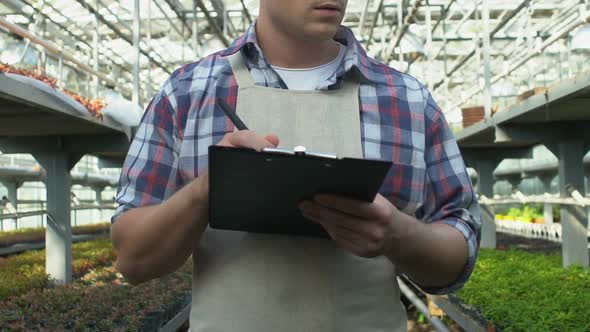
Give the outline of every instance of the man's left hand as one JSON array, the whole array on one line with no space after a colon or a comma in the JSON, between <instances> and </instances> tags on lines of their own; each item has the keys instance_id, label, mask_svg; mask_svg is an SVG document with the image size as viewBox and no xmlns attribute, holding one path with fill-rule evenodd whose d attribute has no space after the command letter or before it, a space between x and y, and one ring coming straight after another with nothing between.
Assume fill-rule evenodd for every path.
<instances>
[{"instance_id":1,"label":"man's left hand","mask_svg":"<svg viewBox=\"0 0 590 332\"><path fill-rule=\"evenodd\" d=\"M315 196L314 201L306 201L300 204L300 208L304 217L320 224L341 247L358 256L369 258L389 254L398 243L400 238L403 238L403 233L407 232L407 228L400 224L408 219L398 217L401 213L395 206L382 196L378 194L372 203L364 202L333 195L321 194Z\"/></svg>"}]
</instances>

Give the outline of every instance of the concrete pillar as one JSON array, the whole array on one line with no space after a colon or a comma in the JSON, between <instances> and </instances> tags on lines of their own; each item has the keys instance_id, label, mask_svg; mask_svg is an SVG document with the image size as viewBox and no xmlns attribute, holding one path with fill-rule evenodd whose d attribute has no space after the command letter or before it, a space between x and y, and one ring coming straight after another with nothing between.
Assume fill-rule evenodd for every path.
<instances>
[{"instance_id":1,"label":"concrete pillar","mask_svg":"<svg viewBox=\"0 0 590 332\"><path fill-rule=\"evenodd\" d=\"M9 213L16 213L18 206L18 189L22 184L21 182L8 180L1 183L6 187L7 191L7 197L9 201L7 205L7 209L9 210ZM15 229L18 229L18 218L14 218L14 223ZM4 229L3 224L4 220L1 220L0 223L2 223L1 228L2 232Z\"/></svg>"},{"instance_id":2,"label":"concrete pillar","mask_svg":"<svg viewBox=\"0 0 590 332\"><path fill-rule=\"evenodd\" d=\"M554 220L553 211L553 205L549 203L545 203L544 206L543 217L544 215L544 224L548 225L553 224Z\"/></svg>"},{"instance_id":3,"label":"concrete pillar","mask_svg":"<svg viewBox=\"0 0 590 332\"><path fill-rule=\"evenodd\" d=\"M519 174L518 176L517 176L512 177L512 176L507 179L511 186L511 192L514 193L519 190L519 187L522 182L522 179Z\"/></svg>"},{"instance_id":4,"label":"concrete pillar","mask_svg":"<svg viewBox=\"0 0 590 332\"><path fill-rule=\"evenodd\" d=\"M551 184L553 180L556 177L552 174L546 174L539 176L540 181L542 182L545 193L551 193Z\"/></svg>"},{"instance_id":5,"label":"concrete pillar","mask_svg":"<svg viewBox=\"0 0 590 332\"><path fill-rule=\"evenodd\" d=\"M71 169L77 162L81 156L68 154L63 152L52 152L50 153L38 153L34 155L36 159L44 168L47 174L46 178L47 212L46 243L46 273L59 284L64 284L71 283L72 279L72 257L71 242L72 238L70 214L71 210L70 205L71 181L69 173Z\"/></svg>"},{"instance_id":6,"label":"concrete pillar","mask_svg":"<svg viewBox=\"0 0 590 332\"><path fill-rule=\"evenodd\" d=\"M92 188L95 192L95 200L96 204L101 205L103 204L102 196L102 192L104 188L105 187L100 186L96 186ZM103 211L100 207L98 210L99 216L99 221L102 222L103 220Z\"/></svg>"},{"instance_id":7,"label":"concrete pillar","mask_svg":"<svg viewBox=\"0 0 590 332\"><path fill-rule=\"evenodd\" d=\"M575 206L562 206L561 211L562 237L562 249L563 263L564 267L577 264L588 267L589 263L588 241L587 234L588 218L587 213L583 208ZM584 156L584 146L582 141L560 141L557 146L559 162L559 188L561 197L570 197L569 193L566 188L566 185L571 185L579 191L583 191L584 185L584 174L582 161Z\"/></svg>"},{"instance_id":8,"label":"concrete pillar","mask_svg":"<svg viewBox=\"0 0 590 332\"><path fill-rule=\"evenodd\" d=\"M91 188L94 190L95 194L95 202L100 205L101 204L103 203L102 198L102 192L104 188L105 187L98 186Z\"/></svg>"},{"instance_id":9,"label":"concrete pillar","mask_svg":"<svg viewBox=\"0 0 590 332\"><path fill-rule=\"evenodd\" d=\"M18 194L18 189L21 185L22 184L16 181L5 181L1 183L6 187L7 191L7 196L10 201L16 210L18 207L18 197L17 192Z\"/></svg>"},{"instance_id":10,"label":"concrete pillar","mask_svg":"<svg viewBox=\"0 0 590 332\"><path fill-rule=\"evenodd\" d=\"M496 248L496 235L495 214L493 206L480 205L482 222L480 247L485 248ZM480 195L484 195L489 198L493 198L493 187L494 181L493 176L493 172L498 163L487 160L478 160L475 167L478 174L478 191Z\"/></svg>"},{"instance_id":11,"label":"concrete pillar","mask_svg":"<svg viewBox=\"0 0 590 332\"><path fill-rule=\"evenodd\" d=\"M544 203L544 223L548 225L553 224L554 220L553 211L553 204L546 203L545 205ZM546 174L539 177L539 178L543 184L544 192L547 193L551 193L551 183L554 177L555 176L551 175Z\"/></svg>"}]
</instances>

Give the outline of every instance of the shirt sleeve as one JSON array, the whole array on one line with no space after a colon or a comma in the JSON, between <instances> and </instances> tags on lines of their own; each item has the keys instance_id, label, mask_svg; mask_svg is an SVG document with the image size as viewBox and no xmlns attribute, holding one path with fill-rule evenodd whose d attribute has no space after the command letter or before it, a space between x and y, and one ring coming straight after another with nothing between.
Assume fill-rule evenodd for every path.
<instances>
[{"instance_id":1,"label":"shirt sleeve","mask_svg":"<svg viewBox=\"0 0 590 332\"><path fill-rule=\"evenodd\" d=\"M137 207L159 204L177 191L182 184L178 175L178 141L175 119L176 102L174 96L172 84L170 78L163 86L162 90L152 99L145 112L139 125L122 168L116 200L118 206L111 220L112 224L127 210Z\"/></svg>"},{"instance_id":2,"label":"shirt sleeve","mask_svg":"<svg viewBox=\"0 0 590 332\"><path fill-rule=\"evenodd\" d=\"M425 201L421 211L421 219L427 223L442 223L452 226L462 234L466 241L468 248L468 259L460 276L451 284L444 287L420 287L426 292L432 294L445 294L459 290L468 280L474 268L478 252L480 238L481 222L480 212L477 198L454 136L442 112L436 104L430 93L426 92L425 134L426 189Z\"/></svg>"}]
</instances>

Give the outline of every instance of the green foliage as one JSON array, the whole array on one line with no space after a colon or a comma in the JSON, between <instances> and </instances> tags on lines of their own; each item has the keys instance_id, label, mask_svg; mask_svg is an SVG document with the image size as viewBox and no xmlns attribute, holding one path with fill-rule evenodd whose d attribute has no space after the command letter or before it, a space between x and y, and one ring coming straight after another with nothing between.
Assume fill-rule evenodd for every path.
<instances>
[{"instance_id":1,"label":"green foliage","mask_svg":"<svg viewBox=\"0 0 590 332\"><path fill-rule=\"evenodd\" d=\"M559 205L554 205L553 208L553 213L554 221L556 221L556 222L560 219L561 215L561 206Z\"/></svg>"},{"instance_id":2,"label":"green foliage","mask_svg":"<svg viewBox=\"0 0 590 332\"><path fill-rule=\"evenodd\" d=\"M478 308L486 318L505 331L590 331L590 272L579 267L562 268L560 253L546 255L529 253L515 249L504 251L487 250L481 249L475 270L470 280L458 295L466 303Z\"/></svg>"},{"instance_id":3,"label":"green foliage","mask_svg":"<svg viewBox=\"0 0 590 332\"><path fill-rule=\"evenodd\" d=\"M190 261L178 271L158 279L136 286L127 285L111 266L91 271L84 277L69 286L43 289L36 289L7 301L0 302L0 331L22 330L23 331L36 330L40 327L47 331L128 331L155 330L170 319L190 302L191 273L192 269Z\"/></svg>"},{"instance_id":4,"label":"green foliage","mask_svg":"<svg viewBox=\"0 0 590 332\"><path fill-rule=\"evenodd\" d=\"M0 264L0 301L9 297L22 294L32 289L42 288L46 287L49 280L45 272L45 250L29 251L9 258L4 260ZM73 244L72 248L73 262L73 273L75 277L79 276L87 271L91 268L105 265L113 260L115 256L109 239L99 239L97 240Z\"/></svg>"},{"instance_id":5,"label":"green foliage","mask_svg":"<svg viewBox=\"0 0 590 332\"><path fill-rule=\"evenodd\" d=\"M540 204L525 204L521 209L513 207L506 212L506 216L512 217L518 220L532 221L532 219L539 218L543 217L543 206Z\"/></svg>"},{"instance_id":6,"label":"green foliage","mask_svg":"<svg viewBox=\"0 0 590 332\"><path fill-rule=\"evenodd\" d=\"M42 242L45 238L45 228L24 228L22 229L14 230L12 231L0 232L0 247L9 246L13 244L27 242ZM101 223L89 225L76 226L72 227L72 234L85 234L108 233L110 227L110 223L106 222L105 223Z\"/></svg>"},{"instance_id":7,"label":"green foliage","mask_svg":"<svg viewBox=\"0 0 590 332\"><path fill-rule=\"evenodd\" d=\"M426 318L424 314L420 312L419 311L418 316L417 323L422 324L426 322Z\"/></svg>"},{"instance_id":8,"label":"green foliage","mask_svg":"<svg viewBox=\"0 0 590 332\"><path fill-rule=\"evenodd\" d=\"M520 209L516 208L510 208L506 214L507 216L516 217L514 218L520 217L521 212Z\"/></svg>"},{"instance_id":9,"label":"green foliage","mask_svg":"<svg viewBox=\"0 0 590 332\"><path fill-rule=\"evenodd\" d=\"M108 238L79 243L73 246L74 266L74 274L78 276L71 286L47 288L47 277L44 273L45 255L43 251L28 252L8 259L0 269L0 292L4 291L4 296L0 296L0 331L154 331L171 318L190 302L190 295L192 267L190 260L178 271L158 279L150 281L138 286L128 285L112 264L115 257ZM23 280L18 292L11 289L18 278ZM35 275L39 280L38 284L34 284L27 274ZM17 279L16 273L20 273Z\"/></svg>"}]
</instances>

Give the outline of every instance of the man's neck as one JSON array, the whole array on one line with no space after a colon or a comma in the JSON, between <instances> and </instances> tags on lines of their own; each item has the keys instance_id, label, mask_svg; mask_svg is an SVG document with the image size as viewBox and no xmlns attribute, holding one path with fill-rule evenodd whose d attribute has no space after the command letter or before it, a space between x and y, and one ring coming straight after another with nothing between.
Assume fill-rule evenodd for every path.
<instances>
[{"instance_id":1,"label":"man's neck","mask_svg":"<svg viewBox=\"0 0 590 332\"><path fill-rule=\"evenodd\" d=\"M333 40L313 41L299 39L268 26L271 23L264 20L258 20L256 23L256 34L258 43L264 54L266 59L271 65L279 67L296 69L303 68L313 68L329 62L336 58L338 55L340 48L337 42Z\"/></svg>"}]
</instances>

